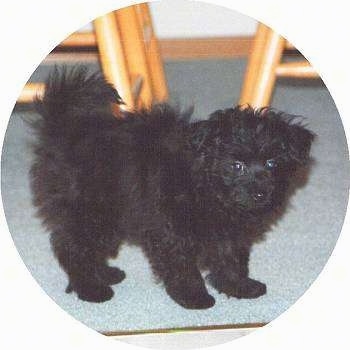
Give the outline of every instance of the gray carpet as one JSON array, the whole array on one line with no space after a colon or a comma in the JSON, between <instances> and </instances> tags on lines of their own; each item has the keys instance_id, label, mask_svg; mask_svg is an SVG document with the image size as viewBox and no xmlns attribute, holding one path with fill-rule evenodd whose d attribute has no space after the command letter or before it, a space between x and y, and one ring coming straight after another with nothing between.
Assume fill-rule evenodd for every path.
<instances>
[{"instance_id":1,"label":"gray carpet","mask_svg":"<svg viewBox=\"0 0 350 350\"><path fill-rule=\"evenodd\" d=\"M216 300L216 306L206 311L190 311L182 308L170 300L161 286L154 282L150 269L141 251L135 247L124 246L118 258L112 262L127 272L127 279L119 285L114 286L115 298L100 305L81 301L73 294L64 294L67 278L51 254L48 237L34 213L28 186L28 171L31 159L28 143L32 137L21 118L33 114L29 108L17 107L11 117L5 139L2 160L2 190L4 206L9 227L16 245L25 263L35 279L57 304L77 319L98 331L128 331L218 325L270 322L294 303L312 283L323 268L333 249L342 226L348 198L349 170L347 147L344 131L335 105L327 90L320 81L297 83L284 81L278 83L273 102L275 107L291 113L305 115L308 119L310 128L319 135L311 151L315 161L308 183L295 194L283 219L268 233L266 240L254 246L250 266L252 277L266 282L268 290L266 295L255 300L245 300L229 299L209 288ZM237 102L245 64L243 60L166 62L166 73L172 99L185 105L196 104L195 118L204 118L215 109L228 107ZM33 79L41 78L48 70L40 66Z\"/></svg>"}]
</instances>

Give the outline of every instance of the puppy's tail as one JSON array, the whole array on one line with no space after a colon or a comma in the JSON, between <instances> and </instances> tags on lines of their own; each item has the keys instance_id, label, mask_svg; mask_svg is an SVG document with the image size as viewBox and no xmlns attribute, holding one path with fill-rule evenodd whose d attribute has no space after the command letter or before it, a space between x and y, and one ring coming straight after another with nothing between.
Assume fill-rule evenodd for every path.
<instances>
[{"instance_id":1,"label":"puppy's tail","mask_svg":"<svg viewBox=\"0 0 350 350\"><path fill-rule=\"evenodd\" d=\"M89 74L85 66L80 66L69 69L64 67L59 68L55 67L46 82L44 94L42 98L38 98L34 101L37 112L40 114L41 118L31 124L38 132L41 137L67 137L70 139L82 134L90 126L98 127L100 123L106 123L106 119L110 120L114 118L111 111L111 103L123 104L123 102L118 93L104 78L101 74Z\"/></svg>"}]
</instances>

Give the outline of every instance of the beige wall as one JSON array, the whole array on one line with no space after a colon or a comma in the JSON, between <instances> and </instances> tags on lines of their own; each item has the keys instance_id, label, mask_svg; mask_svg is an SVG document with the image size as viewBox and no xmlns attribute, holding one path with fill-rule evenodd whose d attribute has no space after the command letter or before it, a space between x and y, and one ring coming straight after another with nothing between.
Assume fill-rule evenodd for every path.
<instances>
[{"instance_id":1,"label":"beige wall","mask_svg":"<svg viewBox=\"0 0 350 350\"><path fill-rule=\"evenodd\" d=\"M227 8L201 2L178 0L165 0L161 1L155 1L150 3L150 7L154 26L156 33L159 38L190 38L229 36L241 36L252 35L255 31L256 25L256 21L253 19ZM87 25L79 31L87 31L91 30L91 25Z\"/></svg>"},{"instance_id":2,"label":"beige wall","mask_svg":"<svg viewBox=\"0 0 350 350\"><path fill-rule=\"evenodd\" d=\"M174 38L224 36L238 36L251 35L255 32L256 24L255 20L230 9L202 2L187 1L179 0L173 1L167 0L152 2L150 5L155 29L159 38Z\"/></svg>"}]
</instances>

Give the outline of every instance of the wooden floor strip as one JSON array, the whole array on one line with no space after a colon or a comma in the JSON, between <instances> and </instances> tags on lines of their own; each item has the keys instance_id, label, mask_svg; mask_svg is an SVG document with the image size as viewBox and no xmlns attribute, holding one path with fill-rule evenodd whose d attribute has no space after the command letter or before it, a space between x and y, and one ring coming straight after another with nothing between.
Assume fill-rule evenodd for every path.
<instances>
[{"instance_id":1,"label":"wooden floor strip","mask_svg":"<svg viewBox=\"0 0 350 350\"><path fill-rule=\"evenodd\" d=\"M197 327L172 328L156 329L150 330L128 331L121 331L103 332L99 332L102 334L108 336L118 336L129 335L148 334L171 333L191 331L201 331L218 330L239 329L256 328L260 328L266 325L268 323L248 323L246 324L222 325L207 326Z\"/></svg>"}]
</instances>

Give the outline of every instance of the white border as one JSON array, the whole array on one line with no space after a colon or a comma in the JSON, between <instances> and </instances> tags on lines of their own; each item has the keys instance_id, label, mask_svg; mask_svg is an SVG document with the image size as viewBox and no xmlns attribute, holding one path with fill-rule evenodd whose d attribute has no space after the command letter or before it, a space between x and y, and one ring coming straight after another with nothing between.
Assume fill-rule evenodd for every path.
<instances>
[{"instance_id":1,"label":"white border","mask_svg":"<svg viewBox=\"0 0 350 350\"><path fill-rule=\"evenodd\" d=\"M68 1L11 0L2 2L0 27L2 52L0 56L1 98L1 139L3 139L9 117L17 96L30 75L51 49L69 34L99 15L125 5L131 5L132 1L113 1L103 0L87 2L82 0ZM349 94L350 78L348 46L349 20L346 2L342 0L323 1L315 0L254 0L226 1L211 0L206 2L225 6L264 21L296 45L319 71L332 95L342 117L346 132L349 137ZM9 235L3 213L1 217L0 256L1 286L0 290L1 330L0 344L12 348L89 349L113 349L117 346L122 349L134 348L129 345L115 342L94 332L69 316L54 303L34 281L21 260ZM236 349L250 349L255 346L261 349L302 349L322 347L345 349L349 344L348 327L350 306L349 271L349 253L350 247L349 230L349 216L348 214L341 236L331 257L324 270L314 284L296 304L270 324L246 337L233 341ZM232 343L216 346L217 349L232 349Z\"/></svg>"}]
</instances>

